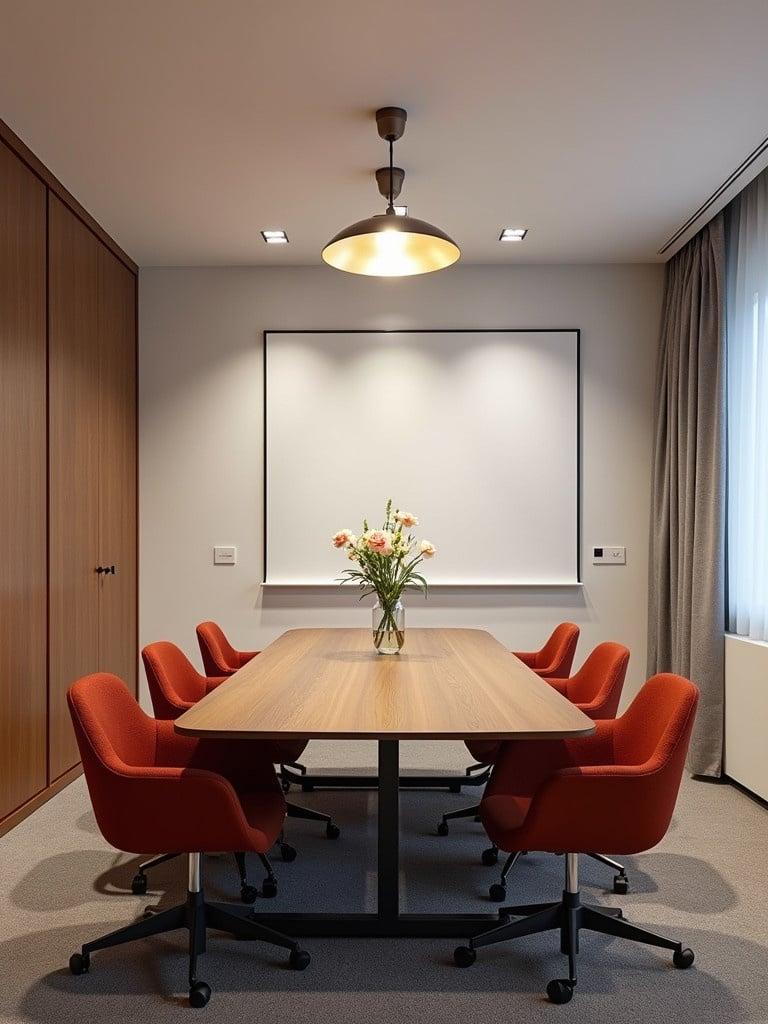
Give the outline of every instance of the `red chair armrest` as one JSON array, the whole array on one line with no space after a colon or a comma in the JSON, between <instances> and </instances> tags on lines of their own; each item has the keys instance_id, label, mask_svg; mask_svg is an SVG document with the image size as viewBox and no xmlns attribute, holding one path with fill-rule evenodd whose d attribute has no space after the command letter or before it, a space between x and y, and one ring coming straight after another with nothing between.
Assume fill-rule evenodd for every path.
<instances>
[{"instance_id":1,"label":"red chair armrest","mask_svg":"<svg viewBox=\"0 0 768 1024\"><path fill-rule=\"evenodd\" d=\"M256 739L248 740L207 739L185 735L176 731L173 722L157 722L156 761L157 765L209 771L222 776L230 782L238 792L257 791L268 791L281 792L271 759L272 747L271 742Z\"/></svg>"},{"instance_id":2,"label":"red chair armrest","mask_svg":"<svg viewBox=\"0 0 768 1024\"><path fill-rule=\"evenodd\" d=\"M509 741L502 744L492 776L486 789L487 797L506 794L534 796L550 776L559 770L577 765L609 763L613 757L613 746L614 720L595 723L595 731L589 735L566 740Z\"/></svg>"},{"instance_id":3,"label":"red chair armrest","mask_svg":"<svg viewBox=\"0 0 768 1024\"><path fill-rule=\"evenodd\" d=\"M649 849L662 839L668 827L678 790L670 793L664 777L659 772L644 772L637 766L592 765L561 769L546 781L534 798L520 834L524 847L553 852L581 852L606 851L619 854L631 854Z\"/></svg>"},{"instance_id":4,"label":"red chair armrest","mask_svg":"<svg viewBox=\"0 0 768 1024\"><path fill-rule=\"evenodd\" d=\"M212 772L193 768L177 767L136 768L128 765L111 775L108 799L94 800L94 805L108 808L99 815L99 825L106 839L119 849L134 853L163 852L209 852L215 850L251 850L266 852L257 833L249 827L235 790L228 780Z\"/></svg>"}]
</instances>

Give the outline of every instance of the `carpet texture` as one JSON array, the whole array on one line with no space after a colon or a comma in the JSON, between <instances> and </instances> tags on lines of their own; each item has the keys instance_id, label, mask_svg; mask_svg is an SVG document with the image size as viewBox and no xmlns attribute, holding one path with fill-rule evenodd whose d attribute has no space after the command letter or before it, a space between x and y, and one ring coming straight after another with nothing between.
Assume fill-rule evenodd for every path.
<instances>
[{"instance_id":1,"label":"carpet texture","mask_svg":"<svg viewBox=\"0 0 768 1024\"><path fill-rule=\"evenodd\" d=\"M295 1024L385 1022L488 1024L566 1020L571 1024L636 1021L652 1024L765 1024L767 1020L768 910L765 879L768 821L766 809L728 785L688 781L684 785L672 827L663 844L647 854L626 859L632 891L622 898L609 893L612 871L588 860L581 862L585 900L624 907L627 918L693 947L697 960L691 971L675 971L666 952L586 933L582 938L577 993L569 1006L555 1008L544 999L545 982L565 972L555 932L481 950L475 967L461 971L452 965L453 940L303 940L314 959L306 973L290 972L281 951L212 933L198 974L214 988L210 1005L200 1012L187 1008L185 937L181 932L94 954L89 975L72 978L65 964L82 942L131 921L148 905L169 906L183 899L186 866L182 859L154 870L147 897L134 897L128 888L139 859L113 851L100 837L81 778L0 841L0 1019L4 1022L164 1022L206 1015L221 1023ZM292 799L332 812L344 831L334 843L313 822L289 821L288 838L300 851L293 864L274 860L281 888L276 899L263 902L270 910L371 910L375 896L375 792L293 793ZM401 797L404 907L407 911L474 912L490 910L486 887L498 878L498 869L482 867L478 856L486 844L479 825L469 821L452 824L450 837L438 838L434 831L441 812L470 803L472 795L406 791ZM508 902L536 902L560 897L564 859L533 853L521 860L508 881ZM230 856L206 858L206 890L210 899L237 899L237 880ZM249 864L252 880L261 881L255 857Z\"/></svg>"}]
</instances>

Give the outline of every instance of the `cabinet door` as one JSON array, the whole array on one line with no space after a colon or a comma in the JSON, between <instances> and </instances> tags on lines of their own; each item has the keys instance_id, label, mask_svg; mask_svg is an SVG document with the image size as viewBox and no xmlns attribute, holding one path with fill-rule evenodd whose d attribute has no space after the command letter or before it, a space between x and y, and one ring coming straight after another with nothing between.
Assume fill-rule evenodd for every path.
<instances>
[{"instance_id":1,"label":"cabinet door","mask_svg":"<svg viewBox=\"0 0 768 1024\"><path fill-rule=\"evenodd\" d=\"M49 198L49 572L50 576L49 645L49 753L51 782L80 760L66 702L66 691L74 680L98 669L98 605L99 449L98 253L100 242L67 207L51 194Z\"/></svg>"},{"instance_id":2,"label":"cabinet door","mask_svg":"<svg viewBox=\"0 0 768 1024\"><path fill-rule=\"evenodd\" d=\"M99 655L99 669L117 674L135 694L137 679L137 631L136 608L137 567L136 476L136 278L105 246L99 246L99 302L98 306L100 371L99 384L99 467L100 495L99 564L115 568L115 573L104 574L101 579Z\"/></svg>"},{"instance_id":3,"label":"cabinet door","mask_svg":"<svg viewBox=\"0 0 768 1024\"><path fill-rule=\"evenodd\" d=\"M45 239L46 199L44 185L0 142L0 477L2 493L0 500L0 819L24 803L46 786L46 436Z\"/></svg>"}]
</instances>

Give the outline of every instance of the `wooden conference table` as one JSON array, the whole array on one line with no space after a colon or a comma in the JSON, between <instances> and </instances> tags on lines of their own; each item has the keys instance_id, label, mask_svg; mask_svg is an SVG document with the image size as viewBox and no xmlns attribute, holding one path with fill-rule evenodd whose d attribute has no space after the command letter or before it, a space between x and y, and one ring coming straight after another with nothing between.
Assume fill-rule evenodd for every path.
<instances>
[{"instance_id":1,"label":"wooden conference table","mask_svg":"<svg viewBox=\"0 0 768 1024\"><path fill-rule=\"evenodd\" d=\"M376 739L378 743L378 897L376 913L340 914L257 913L258 920L294 935L379 936L469 936L497 921L492 914L404 914L400 912L399 869L399 740L530 740L588 735L595 728L592 721L521 662L487 632L473 629L408 629L405 647L397 656L380 656L373 648L370 629L299 629L288 631L176 721L177 731L197 737L287 739Z\"/></svg>"}]
</instances>

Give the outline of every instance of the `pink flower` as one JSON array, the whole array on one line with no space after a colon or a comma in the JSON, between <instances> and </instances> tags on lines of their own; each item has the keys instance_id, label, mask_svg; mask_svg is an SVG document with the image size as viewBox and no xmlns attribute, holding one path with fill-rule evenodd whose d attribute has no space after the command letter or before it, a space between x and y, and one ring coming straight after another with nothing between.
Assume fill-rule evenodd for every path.
<instances>
[{"instance_id":1,"label":"pink flower","mask_svg":"<svg viewBox=\"0 0 768 1024\"><path fill-rule=\"evenodd\" d=\"M353 533L348 529L342 529L335 534L332 538L333 547L340 548L345 547L346 545L355 543L356 539Z\"/></svg>"},{"instance_id":2,"label":"pink flower","mask_svg":"<svg viewBox=\"0 0 768 1024\"><path fill-rule=\"evenodd\" d=\"M430 558L434 556L436 552L436 547L426 539L421 541L420 548L421 555L425 558Z\"/></svg>"},{"instance_id":3,"label":"pink flower","mask_svg":"<svg viewBox=\"0 0 768 1024\"><path fill-rule=\"evenodd\" d=\"M416 515L406 512L398 512L395 517L396 521L400 523L404 528L408 529L418 525L418 519Z\"/></svg>"},{"instance_id":4,"label":"pink flower","mask_svg":"<svg viewBox=\"0 0 768 1024\"><path fill-rule=\"evenodd\" d=\"M389 531L379 530L372 530L365 534L363 539L371 551L383 555L390 555L393 551L392 536Z\"/></svg>"}]
</instances>

